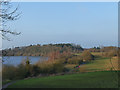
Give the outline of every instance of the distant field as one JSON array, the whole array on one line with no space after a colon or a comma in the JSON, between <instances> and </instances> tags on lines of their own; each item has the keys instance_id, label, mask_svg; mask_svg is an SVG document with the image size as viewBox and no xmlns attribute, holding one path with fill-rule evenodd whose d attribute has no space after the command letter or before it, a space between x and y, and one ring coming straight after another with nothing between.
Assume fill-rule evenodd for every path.
<instances>
[{"instance_id":1,"label":"distant field","mask_svg":"<svg viewBox=\"0 0 120 90\"><path fill-rule=\"evenodd\" d=\"M69 75L55 76L44 77L38 78L34 78L23 80L18 81L15 83L9 86L8 88L117 88L118 84L117 78L117 74L115 72L111 72L105 71L107 72L93 72L85 73L73 74Z\"/></svg>"},{"instance_id":2,"label":"distant field","mask_svg":"<svg viewBox=\"0 0 120 90\"><path fill-rule=\"evenodd\" d=\"M100 58L102 59L98 59L93 61L88 64L85 64L80 67L80 71L82 72L86 71L85 72L100 71L105 71L103 70L107 71L105 70L111 70L112 66L113 63L113 67L115 68L115 70L118 70L118 62L117 58L112 58L111 62L112 60L112 65L110 62L110 59L108 58ZM114 69L113 69L113 70L114 70Z\"/></svg>"},{"instance_id":3,"label":"distant field","mask_svg":"<svg viewBox=\"0 0 120 90\"><path fill-rule=\"evenodd\" d=\"M118 70L118 58L117 57L113 57L111 60L111 61L110 63L110 58L101 57L102 53L98 52L95 52L91 53L95 56L95 60L91 61L91 62L80 66L79 71L80 72L89 72L100 71L104 71L111 70L111 68L114 67L113 70L116 69L114 70ZM74 70L74 66L77 66L74 64L66 64L65 68L66 67L69 69ZM81 55L81 53L76 54L79 55ZM111 65L113 64L113 66ZM112 61L112 64L111 63Z\"/></svg>"}]
</instances>

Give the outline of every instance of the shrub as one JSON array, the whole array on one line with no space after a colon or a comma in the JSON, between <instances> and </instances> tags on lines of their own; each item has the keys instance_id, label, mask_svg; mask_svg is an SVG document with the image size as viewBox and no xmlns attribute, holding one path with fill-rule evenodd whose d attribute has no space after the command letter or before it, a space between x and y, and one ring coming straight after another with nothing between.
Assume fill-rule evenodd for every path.
<instances>
[{"instance_id":1,"label":"shrub","mask_svg":"<svg viewBox=\"0 0 120 90\"><path fill-rule=\"evenodd\" d=\"M64 64L59 61L57 61L53 64L53 68L52 73L58 73L63 72L64 68Z\"/></svg>"},{"instance_id":2,"label":"shrub","mask_svg":"<svg viewBox=\"0 0 120 90\"><path fill-rule=\"evenodd\" d=\"M68 59L68 63L71 64L81 64L82 62L83 61L81 56L80 55L78 56L73 56Z\"/></svg>"},{"instance_id":3,"label":"shrub","mask_svg":"<svg viewBox=\"0 0 120 90\"><path fill-rule=\"evenodd\" d=\"M64 67L64 63L59 60L50 60L46 61L41 61L43 62L39 61L35 64L39 67L40 70L40 73L45 74L49 74L56 73L63 72Z\"/></svg>"},{"instance_id":4,"label":"shrub","mask_svg":"<svg viewBox=\"0 0 120 90\"><path fill-rule=\"evenodd\" d=\"M117 56L117 50L111 50L107 52L105 52L104 56L107 57L112 57Z\"/></svg>"},{"instance_id":5,"label":"shrub","mask_svg":"<svg viewBox=\"0 0 120 90\"><path fill-rule=\"evenodd\" d=\"M25 66L26 65L21 64L19 65L18 66L15 73L15 78L18 79L22 79L27 77L27 73L28 71Z\"/></svg>"},{"instance_id":6,"label":"shrub","mask_svg":"<svg viewBox=\"0 0 120 90\"><path fill-rule=\"evenodd\" d=\"M8 65L3 65L2 72L2 79L5 80L13 80L15 77L16 68L14 66Z\"/></svg>"},{"instance_id":7,"label":"shrub","mask_svg":"<svg viewBox=\"0 0 120 90\"><path fill-rule=\"evenodd\" d=\"M87 50L83 51L82 55L83 61L89 62L88 61L94 60L94 56Z\"/></svg>"},{"instance_id":8,"label":"shrub","mask_svg":"<svg viewBox=\"0 0 120 90\"><path fill-rule=\"evenodd\" d=\"M36 75L40 74L40 68L36 65L32 65L31 69L30 70L30 75L33 76L38 76Z\"/></svg>"},{"instance_id":9,"label":"shrub","mask_svg":"<svg viewBox=\"0 0 120 90\"><path fill-rule=\"evenodd\" d=\"M39 61L35 64L39 67L40 71L40 73L45 74L51 73L53 66L53 61L51 60L49 61ZM51 61L51 62L50 63L50 61Z\"/></svg>"}]
</instances>

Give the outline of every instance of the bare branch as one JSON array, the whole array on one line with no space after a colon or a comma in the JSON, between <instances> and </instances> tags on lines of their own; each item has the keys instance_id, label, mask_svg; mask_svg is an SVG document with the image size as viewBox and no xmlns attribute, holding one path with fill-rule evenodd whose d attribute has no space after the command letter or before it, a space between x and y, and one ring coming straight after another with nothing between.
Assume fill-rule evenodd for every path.
<instances>
[{"instance_id":1,"label":"bare branch","mask_svg":"<svg viewBox=\"0 0 120 90\"><path fill-rule=\"evenodd\" d=\"M3 27L0 30L2 34L1 34L3 39L7 39L9 41L10 40L6 35L6 34L19 35L20 34L20 32L19 33L18 32L14 32L15 31L7 30L6 28L7 28L7 25L5 23L7 23L8 21L13 21L19 19L19 17L21 13L17 13L19 5L13 11L10 11L11 8L11 3L10 3L10 0L2 0L2 1L0 1L0 6L2 6L2 8L0 8L0 11L1 13L0 13L0 17L3 20L1 22L2 25L1 26ZM3 6L4 6L4 7ZM10 11L10 12L9 12Z\"/></svg>"}]
</instances>

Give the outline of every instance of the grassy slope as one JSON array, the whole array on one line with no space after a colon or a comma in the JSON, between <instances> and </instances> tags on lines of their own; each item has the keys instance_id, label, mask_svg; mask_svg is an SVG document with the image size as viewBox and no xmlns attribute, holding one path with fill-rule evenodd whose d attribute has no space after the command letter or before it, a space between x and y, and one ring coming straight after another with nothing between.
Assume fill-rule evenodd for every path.
<instances>
[{"instance_id":1,"label":"grassy slope","mask_svg":"<svg viewBox=\"0 0 120 90\"><path fill-rule=\"evenodd\" d=\"M101 57L101 53L91 53L97 57L94 58L96 59L87 64L81 65L80 69L79 67L79 72L88 72L101 71L105 71L103 70L107 71L105 70L111 70L112 66L110 62L110 58L105 58ZM117 57L113 57L112 59L112 63L116 70L118 70L118 62ZM64 67L66 67L72 70L73 69L75 68L73 67L77 65L74 64L68 64ZM78 54L76 55L82 55L80 54L82 53Z\"/></svg>"},{"instance_id":2,"label":"grassy slope","mask_svg":"<svg viewBox=\"0 0 120 90\"><path fill-rule=\"evenodd\" d=\"M89 73L73 74L70 75L56 76L43 77L39 78L33 78L19 81L9 86L8 88L117 88L117 81L115 80L116 74L115 72L89 72Z\"/></svg>"},{"instance_id":3,"label":"grassy slope","mask_svg":"<svg viewBox=\"0 0 120 90\"><path fill-rule=\"evenodd\" d=\"M112 63L111 65L110 60L110 58L106 58L100 57L100 54L102 53L94 53L92 54L96 56L95 60L91 62L88 64L83 65L80 69L81 73L83 70L87 72L98 71L105 71L103 70L107 71L105 70L111 70L112 66L113 63L113 65L116 71L117 69L118 71L118 58L117 57L113 57L111 60Z\"/></svg>"}]
</instances>

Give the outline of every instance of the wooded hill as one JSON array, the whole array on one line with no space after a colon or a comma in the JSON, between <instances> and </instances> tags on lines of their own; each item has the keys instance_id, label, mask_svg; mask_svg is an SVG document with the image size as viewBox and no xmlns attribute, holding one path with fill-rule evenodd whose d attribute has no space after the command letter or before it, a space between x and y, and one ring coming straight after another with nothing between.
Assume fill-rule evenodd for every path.
<instances>
[{"instance_id":1,"label":"wooded hill","mask_svg":"<svg viewBox=\"0 0 120 90\"><path fill-rule=\"evenodd\" d=\"M54 44L40 45L41 44L27 46L23 47L16 47L12 49L11 48L3 50L2 53L3 56L47 56L52 52L57 52L61 53L66 52L74 53L78 53L84 50L83 49L80 45L71 44L67 43L69 44Z\"/></svg>"}]
</instances>

